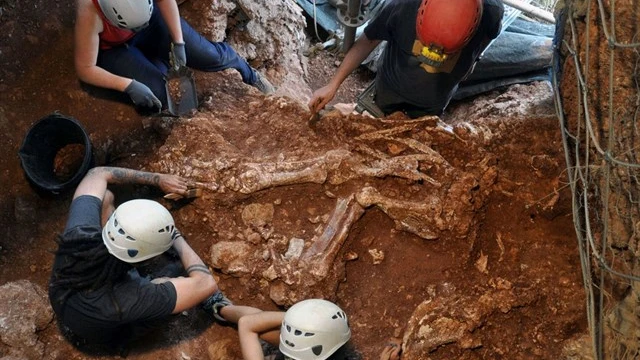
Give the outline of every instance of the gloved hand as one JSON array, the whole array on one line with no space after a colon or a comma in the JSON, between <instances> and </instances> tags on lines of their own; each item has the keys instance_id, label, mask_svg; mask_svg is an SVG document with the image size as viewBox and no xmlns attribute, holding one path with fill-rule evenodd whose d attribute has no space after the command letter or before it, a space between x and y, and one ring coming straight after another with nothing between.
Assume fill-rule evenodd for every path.
<instances>
[{"instance_id":1,"label":"gloved hand","mask_svg":"<svg viewBox=\"0 0 640 360\"><path fill-rule=\"evenodd\" d=\"M136 106L145 107L161 110L162 106L161 102L153 93L150 88L134 79L125 89L125 91L130 97L133 102Z\"/></svg>"},{"instance_id":2,"label":"gloved hand","mask_svg":"<svg viewBox=\"0 0 640 360\"><path fill-rule=\"evenodd\" d=\"M171 43L171 49L170 58L171 64L174 69L178 69L181 67L186 66L186 60L185 43Z\"/></svg>"}]
</instances>

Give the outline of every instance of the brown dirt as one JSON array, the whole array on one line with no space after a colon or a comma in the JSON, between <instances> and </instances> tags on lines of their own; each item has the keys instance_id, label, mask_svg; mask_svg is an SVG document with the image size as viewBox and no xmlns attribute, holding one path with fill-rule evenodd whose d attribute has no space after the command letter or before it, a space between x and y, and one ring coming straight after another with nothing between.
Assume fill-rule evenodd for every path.
<instances>
[{"instance_id":1,"label":"brown dirt","mask_svg":"<svg viewBox=\"0 0 640 360\"><path fill-rule=\"evenodd\" d=\"M327 84L343 59L341 55L332 51L327 51L317 54L311 54L308 59L306 78L312 90L317 89ZM344 82L337 92L335 97L328 105L328 107L337 103L350 103L354 102L358 95L365 89L369 82L373 80L374 73L363 67L360 67L353 72Z\"/></svg>"},{"instance_id":2,"label":"brown dirt","mask_svg":"<svg viewBox=\"0 0 640 360\"><path fill-rule=\"evenodd\" d=\"M345 280L339 284L334 296L350 316L355 343L368 359L373 359L391 335L401 336L413 311L423 300L448 294L477 295L505 279L522 298L518 306L488 314L474 334L482 345L466 349L455 343L442 346L429 355L434 359L559 359L564 342L585 333L584 296L569 199L563 174L564 162L557 123L545 83L516 87L505 93L496 93L448 111L446 121L469 121L468 132L482 132L485 151L494 157L497 177L482 207L476 210L480 220L474 242L461 238L444 238L429 242L396 228L392 220L380 210L368 210L350 232L343 251L357 253L359 259L345 263ZM53 257L54 237L64 225L71 194L46 198L35 194L24 179L16 154L28 126L56 109L81 121L92 138L97 163L142 168L154 159L171 125L139 116L130 106L92 97L81 90L73 69L72 52L71 3L61 2L49 7L42 4L26 11L23 2L12 5L3 0L0 31L11 36L2 39L3 58L0 125L6 140L0 143L0 180L5 189L0 197L0 223L6 234L0 240L0 284L24 278L46 288ZM234 329L212 324L195 310L170 322L169 327L131 353L129 359L208 359L212 344L230 339L232 346L238 343ZM230 207L259 201L291 204L290 220L300 213L307 219L312 202L321 208L328 205L323 184L304 184L283 187L251 195L221 199ZM197 252L207 259L211 244L236 233L236 229L201 224L187 206L177 210L185 233ZM233 301L269 309L278 308L252 276L235 277L217 272L220 286ZM52 325L39 335L46 346L45 359L88 359L60 338L57 328ZM249 87L233 85L227 76L212 74L210 88L243 99L249 93L262 101L263 97ZM334 59L328 55L310 59L312 89L317 87L334 72ZM23 28L51 35L47 43L39 43L38 51L27 44L24 49L31 52L27 59L12 61L24 44L15 29ZM269 133L246 117L244 127L224 129L228 141L243 144L250 134L265 135ZM447 158L457 159L456 167L464 168L465 160L456 154L468 151L454 142L433 147ZM366 85L355 77L335 99L347 102ZM277 152L279 141L306 143L302 134L290 133L290 137L261 142L267 152ZM234 116L234 109L252 105L238 100L213 109L221 118ZM413 188L400 180L387 183L388 191L409 195ZM153 190L121 188L123 196L158 196ZM52 30L37 20L57 15L66 20ZM373 265L369 249L383 250L386 258L378 265ZM341 143L328 132L319 133L335 144ZM5 19L12 14L20 17L8 26ZM263 156L261 148L251 148L256 159ZM477 265L485 256L489 258L486 267Z\"/></svg>"},{"instance_id":3,"label":"brown dirt","mask_svg":"<svg viewBox=\"0 0 640 360\"><path fill-rule=\"evenodd\" d=\"M80 169L84 160L85 146L81 144L69 144L58 151L54 159L54 163L53 170L56 177L60 182L65 182L71 179Z\"/></svg>"},{"instance_id":4,"label":"brown dirt","mask_svg":"<svg viewBox=\"0 0 640 360\"><path fill-rule=\"evenodd\" d=\"M168 101L172 102L177 110L183 98L184 92L181 88L181 78L175 78L167 80L168 96Z\"/></svg>"}]
</instances>

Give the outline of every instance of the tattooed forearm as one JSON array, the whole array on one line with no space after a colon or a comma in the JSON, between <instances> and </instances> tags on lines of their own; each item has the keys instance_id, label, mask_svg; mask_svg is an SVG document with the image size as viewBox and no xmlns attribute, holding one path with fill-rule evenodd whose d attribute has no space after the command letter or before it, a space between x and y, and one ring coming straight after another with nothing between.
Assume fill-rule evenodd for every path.
<instances>
[{"instance_id":1,"label":"tattooed forearm","mask_svg":"<svg viewBox=\"0 0 640 360\"><path fill-rule=\"evenodd\" d=\"M196 271L201 272L208 274L212 274L211 273L207 267L205 265L201 264L195 264L190 266L185 269L188 274L189 274Z\"/></svg>"},{"instance_id":2,"label":"tattooed forearm","mask_svg":"<svg viewBox=\"0 0 640 360\"><path fill-rule=\"evenodd\" d=\"M122 168L110 167L106 167L104 170L110 172L113 183L124 184L131 183L136 184L153 185L158 186L160 182L160 178L159 174L135 170Z\"/></svg>"}]
</instances>

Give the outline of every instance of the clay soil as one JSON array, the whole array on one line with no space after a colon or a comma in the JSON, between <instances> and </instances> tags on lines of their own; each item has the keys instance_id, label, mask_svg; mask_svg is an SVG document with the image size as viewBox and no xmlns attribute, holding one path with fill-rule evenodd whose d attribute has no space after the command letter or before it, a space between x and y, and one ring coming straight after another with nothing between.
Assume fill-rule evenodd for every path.
<instances>
[{"instance_id":1,"label":"clay soil","mask_svg":"<svg viewBox=\"0 0 640 360\"><path fill-rule=\"evenodd\" d=\"M332 296L350 316L354 343L367 359L375 359L390 336L401 337L416 306L435 295L455 293L471 297L497 281L506 280L522 297L517 306L487 314L473 333L479 343L469 348L457 343L444 344L429 355L433 359L557 359L565 357L565 344L587 333L582 280L564 168L562 146L548 83L520 85L450 107L443 120L453 125L464 123L485 134L484 149L496 158L497 178L479 212L478 234L472 243L463 239L441 239L429 241L396 229L392 220L380 210L369 209L351 230L343 251L357 253L359 259L345 263L345 277ZM46 290L55 248L54 236L63 229L71 195L47 196L36 193L24 178L17 154L24 135L34 122L56 110L81 121L92 138L96 165L148 167L175 125L169 121L141 116L127 104L94 96L82 90L72 69L72 2L37 1L24 4L0 0L0 29L5 36L0 44L3 56L0 83L0 128L5 138L0 144L0 184L0 224L5 233L0 239L0 284L26 278ZM237 335L233 328L215 324L195 309L170 321L167 327L137 346L129 355L129 359L219 359L215 344L237 354ZM274 310L279 308L250 276L237 277L215 272L221 287L234 302ZM255 195L255 199L297 204L301 212L308 211L323 189L320 184L282 187L275 195ZM46 348L44 359L91 359L64 341L54 323L38 335ZM207 86L199 90L204 104L213 91L225 92L229 98L246 99L247 94L263 99L254 89L229 84L240 77L213 73ZM188 222L182 224L196 251L207 260L212 242L221 240L213 237L208 227ZM314 88L325 82L335 69L334 58L326 54L309 61L310 84ZM370 78L360 73L337 98L349 103ZM267 131L247 119L244 127L224 129L229 136L241 138ZM160 195L149 188L118 189L118 195L156 198ZM232 116L234 108L248 104L242 100L201 110ZM386 254L381 264L373 264L368 250L374 247ZM266 153L277 153L277 143L262 142ZM303 134L290 133L294 141L302 141ZM403 192L409 190L398 182L394 191ZM441 150L455 152L455 145ZM216 229L221 238L226 229ZM250 203L251 195L240 200ZM0 345L0 357L5 349Z\"/></svg>"}]
</instances>

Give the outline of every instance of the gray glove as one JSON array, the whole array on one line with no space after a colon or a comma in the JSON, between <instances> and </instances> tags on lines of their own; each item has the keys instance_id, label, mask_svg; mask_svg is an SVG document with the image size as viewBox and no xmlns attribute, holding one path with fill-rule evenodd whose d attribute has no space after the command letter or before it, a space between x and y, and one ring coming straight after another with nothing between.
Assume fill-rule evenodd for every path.
<instances>
[{"instance_id":1,"label":"gray glove","mask_svg":"<svg viewBox=\"0 0 640 360\"><path fill-rule=\"evenodd\" d=\"M125 91L130 97L133 102L136 106L151 108L160 110L162 108L162 104L160 100L154 95L150 88L134 79L125 89Z\"/></svg>"},{"instance_id":2,"label":"gray glove","mask_svg":"<svg viewBox=\"0 0 640 360\"><path fill-rule=\"evenodd\" d=\"M186 66L186 60L185 43L171 43L171 51L170 56L171 64L175 69L179 69L181 67Z\"/></svg>"}]
</instances>

